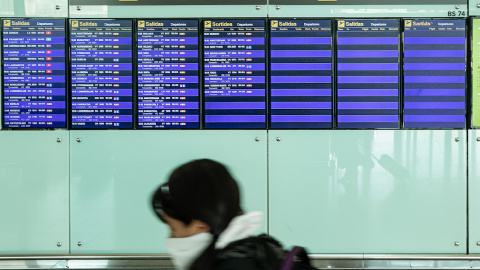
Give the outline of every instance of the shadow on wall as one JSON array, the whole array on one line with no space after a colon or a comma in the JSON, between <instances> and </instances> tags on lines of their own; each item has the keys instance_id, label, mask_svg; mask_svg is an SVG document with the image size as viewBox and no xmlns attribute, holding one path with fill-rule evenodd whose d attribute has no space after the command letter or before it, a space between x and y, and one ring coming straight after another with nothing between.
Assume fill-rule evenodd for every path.
<instances>
[{"instance_id":1,"label":"shadow on wall","mask_svg":"<svg viewBox=\"0 0 480 270\"><path fill-rule=\"evenodd\" d=\"M330 139L330 161L329 166L333 174L332 177L343 185L358 181L366 182L374 179L372 175L403 181L410 179L439 179L446 180L460 178L463 171L459 169L464 167L466 150L460 139L455 137L455 132L449 131L413 131L404 133L393 131L356 131L353 137L351 132L336 132Z\"/></svg>"},{"instance_id":2,"label":"shadow on wall","mask_svg":"<svg viewBox=\"0 0 480 270\"><path fill-rule=\"evenodd\" d=\"M375 138L376 133L369 131L366 132L358 131L353 138L350 132L340 132L331 138L331 145L330 152L334 162L331 164L335 166L335 177L340 184L347 185L362 180L367 181L371 179L372 170L378 171L382 168L397 180L406 180L410 175L410 171L393 158L390 154L394 154L401 149L391 149L394 151L382 151L382 144L379 149L373 149L380 146L374 146L374 141L378 142L380 138ZM387 146L395 143L395 137L396 133L392 132L391 135L394 135L390 138L384 138Z\"/></svg>"},{"instance_id":3,"label":"shadow on wall","mask_svg":"<svg viewBox=\"0 0 480 270\"><path fill-rule=\"evenodd\" d=\"M428 183L428 181L455 181L462 178L464 172L461 168L465 167L465 147L459 139L457 143L456 131L428 131L424 130L404 132L392 131L359 131L354 133L345 131L335 132L330 138L330 158L329 163L330 179L341 186L346 193L355 194L359 196L367 196L372 192L380 192L385 195L402 184L409 184L405 181L414 181L410 184Z\"/></svg>"}]
</instances>

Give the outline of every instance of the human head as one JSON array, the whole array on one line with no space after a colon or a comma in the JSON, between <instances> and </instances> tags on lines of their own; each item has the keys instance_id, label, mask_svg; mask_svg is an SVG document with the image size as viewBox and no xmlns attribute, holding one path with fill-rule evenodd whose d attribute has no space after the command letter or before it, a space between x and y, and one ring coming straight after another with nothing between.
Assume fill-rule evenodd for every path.
<instances>
[{"instance_id":1,"label":"human head","mask_svg":"<svg viewBox=\"0 0 480 270\"><path fill-rule=\"evenodd\" d=\"M222 231L223 232L233 218L241 214L239 189L237 184L223 164L209 159L201 159L189 162L180 166L173 171L169 177L168 181L160 186L153 195L152 201L152 205L155 212L160 219L169 225L172 230L172 237L186 237L196 233L209 231L216 239ZM183 226L187 231L175 232L172 227L172 222L174 222L179 226ZM200 226L206 226L203 231Z\"/></svg>"}]
</instances>

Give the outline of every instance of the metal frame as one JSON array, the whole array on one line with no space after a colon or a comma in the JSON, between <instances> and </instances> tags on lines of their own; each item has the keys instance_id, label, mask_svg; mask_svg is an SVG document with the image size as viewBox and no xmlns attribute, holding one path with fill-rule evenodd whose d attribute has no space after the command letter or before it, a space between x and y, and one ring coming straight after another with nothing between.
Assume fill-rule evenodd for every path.
<instances>
[{"instance_id":1,"label":"metal frame","mask_svg":"<svg viewBox=\"0 0 480 270\"><path fill-rule=\"evenodd\" d=\"M311 254L310 257L313 265L319 269L420 269L480 269L480 255L452 255L430 254L413 255L407 254L394 254L390 255L384 254ZM31 256L0 256L0 269L174 269L169 255L60 255L45 255L39 256L33 255Z\"/></svg>"},{"instance_id":2,"label":"metal frame","mask_svg":"<svg viewBox=\"0 0 480 270\"><path fill-rule=\"evenodd\" d=\"M434 260L438 261L447 260L480 260L480 255L476 254L469 255L461 254L454 255L448 254L309 254L310 259L315 260ZM67 255L4 255L0 256L0 266L2 261L11 260L170 260L171 256L167 254L150 254L130 255L126 254L86 255L78 255L71 254Z\"/></svg>"}]
</instances>

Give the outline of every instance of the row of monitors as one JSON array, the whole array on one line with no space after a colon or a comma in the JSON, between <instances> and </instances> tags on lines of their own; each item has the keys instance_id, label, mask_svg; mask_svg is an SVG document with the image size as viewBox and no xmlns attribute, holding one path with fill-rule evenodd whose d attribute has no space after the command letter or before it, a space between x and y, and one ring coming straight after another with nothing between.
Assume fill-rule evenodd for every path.
<instances>
[{"instance_id":1,"label":"row of monitors","mask_svg":"<svg viewBox=\"0 0 480 270\"><path fill-rule=\"evenodd\" d=\"M69 20L69 42L66 42L66 21L61 19L3 19L3 45L2 49L3 79L3 126L7 128L66 128L125 128L200 128L200 122L206 128L307 128L399 128L402 124L406 128L466 128L466 21L461 19L417 19L400 21L396 19L296 20L202 20L183 20ZM401 48L403 32L403 58Z\"/></svg>"}]
</instances>

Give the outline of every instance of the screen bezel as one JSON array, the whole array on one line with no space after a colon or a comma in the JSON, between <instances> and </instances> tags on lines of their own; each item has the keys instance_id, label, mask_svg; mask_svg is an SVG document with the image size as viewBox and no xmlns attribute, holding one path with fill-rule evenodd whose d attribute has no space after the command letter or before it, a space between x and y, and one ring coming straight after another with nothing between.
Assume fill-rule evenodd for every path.
<instances>
[{"instance_id":1,"label":"screen bezel","mask_svg":"<svg viewBox=\"0 0 480 270\"><path fill-rule=\"evenodd\" d=\"M197 130L201 129L202 125L202 95L203 89L201 79L202 79L203 67L201 63L203 57L202 57L201 53L203 53L202 47L203 45L201 38L201 19L197 18L162 18L158 19L152 18L138 18L136 20L134 29L135 31L135 51L136 53L134 70L135 76L136 85L135 98L136 101L135 106L135 115L136 122L135 129L140 130ZM193 128L146 128L140 127L139 123L139 119L138 104L139 100L138 89L139 91L138 82L138 21L147 21L151 20L156 21L197 21L198 23L197 29L198 43L198 63L198 106L198 116L199 120L198 123L198 127Z\"/></svg>"},{"instance_id":2,"label":"screen bezel","mask_svg":"<svg viewBox=\"0 0 480 270\"><path fill-rule=\"evenodd\" d=\"M403 83L402 85L402 103L401 109L402 107L401 116L402 114L401 122L402 124L401 129L406 130L466 130L468 125L468 120L467 116L469 108L467 99L469 85L468 84L468 73L467 60L469 52L468 49L468 40L469 26L467 18L408 18L406 17L401 19L402 39L402 59L404 59L405 49L405 34L405 20L457 20L461 20L465 21L465 75L465 105L464 126L461 128L447 128L443 127L425 128L411 128L405 127L405 123L404 116L405 118L404 107L404 94L405 88ZM405 74L405 69L403 64L402 66L402 81L404 80ZM441 117L441 115L438 116Z\"/></svg>"},{"instance_id":3,"label":"screen bezel","mask_svg":"<svg viewBox=\"0 0 480 270\"><path fill-rule=\"evenodd\" d=\"M1 91L2 112L1 113L1 125L2 129L9 130L61 130L69 128L69 100L70 88L69 79L70 75L69 62L70 59L67 55L70 49L70 44L67 39L68 31L67 18L57 17L48 18L40 17L39 18L33 17L24 17L22 18L3 18L0 20L1 26L1 31L0 35L1 41L1 67L2 72L1 73L2 78ZM3 40L4 34L4 20L64 20L64 36L65 40L64 44L65 52L65 62L64 60L65 68L65 125L62 127L9 127L5 125L5 109L4 107L5 103L4 90L5 92L4 81L5 72L4 65L4 44Z\"/></svg>"},{"instance_id":4,"label":"screen bezel","mask_svg":"<svg viewBox=\"0 0 480 270\"><path fill-rule=\"evenodd\" d=\"M336 29L335 20L332 18L313 18L309 17L301 18L292 18L277 17L273 18L269 18L268 23L268 39L269 49L267 53L269 57L268 58L268 74L267 74L269 83L268 84L268 103L269 107L268 114L268 129L275 130L330 130L334 128L336 124L336 118L334 114L335 104L335 99L334 94L336 86L336 82L335 78L336 72L336 53L333 51L336 47L336 39L334 38L334 34ZM331 22L330 38L331 36L331 63L332 67L331 78L331 104L332 108L330 109L332 118L331 124L331 128L314 128L310 127L292 128L271 128L272 123L271 102L272 98L271 93L271 75L272 71L271 70L272 59L271 54L272 50L271 49L271 20L308 20L327 21Z\"/></svg>"},{"instance_id":5,"label":"screen bezel","mask_svg":"<svg viewBox=\"0 0 480 270\"><path fill-rule=\"evenodd\" d=\"M334 52L336 61L335 70L335 106L334 104L335 125L334 129L345 130L401 130L401 118L402 120L401 112L403 108L401 108L402 104L401 98L402 100L401 90L403 86L402 66L403 62L403 58L401 52L402 41L401 36L403 32L401 30L401 18L367 18L361 17L363 18L335 18L335 45ZM398 51L399 53L398 60L398 115L397 128L342 128L338 127L338 89L338 28L338 21L342 20L379 20L377 21L386 20L393 20L398 22Z\"/></svg>"},{"instance_id":6,"label":"screen bezel","mask_svg":"<svg viewBox=\"0 0 480 270\"><path fill-rule=\"evenodd\" d=\"M123 19L119 19L87 18L68 18L68 34L69 54L69 70L71 70L72 59L71 50L71 21L87 21L91 20L100 21L132 21L131 39L132 37L132 100L132 126L127 128L110 128L106 127L96 128L87 127L83 128L73 127L73 123L72 102L73 102L71 93L72 89L72 77L70 73L68 79L70 92L69 105L70 116L68 122L70 130L135 130L135 115L136 107L135 105L136 101L135 97L136 85L136 76L134 67L135 63L135 59L137 58L135 54L137 51L135 50L136 42L134 39L134 35L136 19L131 19L127 18Z\"/></svg>"},{"instance_id":7,"label":"screen bezel","mask_svg":"<svg viewBox=\"0 0 480 270\"><path fill-rule=\"evenodd\" d=\"M202 49L201 51L202 55L201 59L202 67L202 73L200 74L200 78L202 81L201 85L202 91L201 95L202 99L201 106L201 116L202 122L201 129L208 130L267 130L269 122L269 105L268 92L267 94L269 84L268 69L269 56L267 52L269 51L269 37L267 29L269 20L266 17L260 18L251 17L253 18L204 18L200 20L201 25L200 27L201 31L200 33L202 40ZM265 52L265 113L265 126L261 128L207 128L205 118L206 114L205 105L205 80L204 67L205 63L204 50L204 39L205 27L204 22L213 20L238 21L250 21L257 20L265 22L264 36Z\"/></svg>"}]
</instances>

